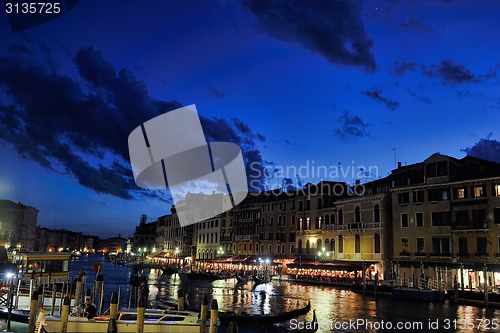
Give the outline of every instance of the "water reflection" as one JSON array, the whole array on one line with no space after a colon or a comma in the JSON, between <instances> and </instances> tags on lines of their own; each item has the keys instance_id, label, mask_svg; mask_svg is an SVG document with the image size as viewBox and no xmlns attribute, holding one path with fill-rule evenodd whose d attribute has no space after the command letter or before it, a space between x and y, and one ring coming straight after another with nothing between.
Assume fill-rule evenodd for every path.
<instances>
[{"instance_id":1,"label":"water reflection","mask_svg":"<svg viewBox=\"0 0 500 333\"><path fill-rule=\"evenodd\" d=\"M237 285L234 279L211 281L192 280L181 278L178 274L170 275L158 275L158 270L144 271L149 277L151 293L155 293L158 300L169 302L176 302L178 289L183 289L191 308L199 309L204 295L217 300L220 310L229 311L240 309L253 314L266 314L292 310L305 306L310 299L312 309L316 310L318 320L321 324L319 332L394 332L403 331L395 329L390 330L365 327L336 329L335 325L351 321L364 320L369 323L391 322L394 326L399 322L409 324L421 323L422 327L404 332L440 332L444 331L469 332L486 331L487 326L479 327L476 319L482 318L489 319L490 331L496 331L491 325L494 319L500 318L499 310L454 305L446 303L426 303L396 300L388 297L380 297L375 301L372 296L364 297L349 290L344 290L326 286L310 286L287 282L275 282L254 287L251 282ZM109 300L111 292L122 286L122 300L127 298L129 268L117 266L104 262L105 290L105 301ZM289 321L276 326L266 328L267 332L287 331L293 328ZM262 327L249 327L239 326L240 333L264 332ZM93 261L88 262L80 262L78 266L74 265L72 271L76 273L82 264L90 273ZM312 311L305 316L298 318L298 322L311 321L313 315ZM457 328L451 327L446 331L446 319L450 325L455 320ZM475 328L459 326L459 323L472 323ZM430 328L434 323L438 324L434 330Z\"/></svg>"}]
</instances>

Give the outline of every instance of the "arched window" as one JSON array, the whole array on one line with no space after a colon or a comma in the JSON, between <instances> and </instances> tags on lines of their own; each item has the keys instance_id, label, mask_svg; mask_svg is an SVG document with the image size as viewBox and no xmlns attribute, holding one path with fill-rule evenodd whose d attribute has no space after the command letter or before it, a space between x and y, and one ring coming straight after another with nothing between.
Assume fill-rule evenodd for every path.
<instances>
[{"instance_id":1,"label":"arched window","mask_svg":"<svg viewBox=\"0 0 500 333\"><path fill-rule=\"evenodd\" d=\"M321 251L322 247L322 240L318 240L317 243L317 247L318 251Z\"/></svg>"},{"instance_id":2,"label":"arched window","mask_svg":"<svg viewBox=\"0 0 500 333\"><path fill-rule=\"evenodd\" d=\"M380 222L380 207L377 203L374 207L374 222Z\"/></svg>"},{"instance_id":3,"label":"arched window","mask_svg":"<svg viewBox=\"0 0 500 333\"><path fill-rule=\"evenodd\" d=\"M338 223L339 225L343 225L343 210L341 209L339 209L338 214Z\"/></svg>"},{"instance_id":4,"label":"arched window","mask_svg":"<svg viewBox=\"0 0 500 333\"><path fill-rule=\"evenodd\" d=\"M330 251L335 251L335 238L332 238L330 244Z\"/></svg>"},{"instance_id":5,"label":"arched window","mask_svg":"<svg viewBox=\"0 0 500 333\"><path fill-rule=\"evenodd\" d=\"M310 250L310 242L308 239L306 242L306 254L309 254Z\"/></svg>"},{"instance_id":6,"label":"arched window","mask_svg":"<svg viewBox=\"0 0 500 333\"><path fill-rule=\"evenodd\" d=\"M325 225L329 225L330 223L330 217L327 213L325 216Z\"/></svg>"},{"instance_id":7,"label":"arched window","mask_svg":"<svg viewBox=\"0 0 500 333\"><path fill-rule=\"evenodd\" d=\"M359 206L358 205L355 209L355 222L357 223L361 222L361 214Z\"/></svg>"},{"instance_id":8,"label":"arched window","mask_svg":"<svg viewBox=\"0 0 500 333\"><path fill-rule=\"evenodd\" d=\"M302 240L299 240L298 247L299 245L299 250L298 248L299 254L302 254L303 244Z\"/></svg>"}]
</instances>

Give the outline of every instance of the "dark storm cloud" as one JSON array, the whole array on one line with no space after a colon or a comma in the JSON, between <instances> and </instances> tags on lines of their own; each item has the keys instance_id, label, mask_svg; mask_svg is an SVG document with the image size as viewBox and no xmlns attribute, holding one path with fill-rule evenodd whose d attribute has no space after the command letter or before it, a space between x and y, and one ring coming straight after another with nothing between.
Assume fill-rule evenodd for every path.
<instances>
[{"instance_id":1,"label":"dark storm cloud","mask_svg":"<svg viewBox=\"0 0 500 333\"><path fill-rule=\"evenodd\" d=\"M480 139L474 146L467 148L461 150L467 154L467 155L479 158L498 163L500 163L500 142L496 140L491 140L491 134L484 138Z\"/></svg>"},{"instance_id":2,"label":"dark storm cloud","mask_svg":"<svg viewBox=\"0 0 500 333\"><path fill-rule=\"evenodd\" d=\"M206 89L211 93L211 94L217 98L222 99L224 98L225 94L220 90L215 87L210 87Z\"/></svg>"},{"instance_id":3,"label":"dark storm cloud","mask_svg":"<svg viewBox=\"0 0 500 333\"><path fill-rule=\"evenodd\" d=\"M397 62L399 61L395 62L392 68L392 72L397 75L400 76L404 75L406 72L415 70L417 66L415 62Z\"/></svg>"},{"instance_id":4,"label":"dark storm cloud","mask_svg":"<svg viewBox=\"0 0 500 333\"><path fill-rule=\"evenodd\" d=\"M345 112L339 120L341 127L334 129L334 135L341 141L346 141L346 142L361 138L362 137L369 136L369 133L367 131L368 124L363 121L358 115L352 115L347 112Z\"/></svg>"},{"instance_id":5,"label":"dark storm cloud","mask_svg":"<svg viewBox=\"0 0 500 333\"><path fill-rule=\"evenodd\" d=\"M307 48L319 53L331 62L337 64L360 67L369 72L376 70L376 63L371 50L373 43L366 31L361 18L362 2L347 0L341 1L327 1L319 0L301 1L275 0L271 1L249 0L240 0L244 7L256 16L261 27L270 35L281 40L298 42Z\"/></svg>"},{"instance_id":6,"label":"dark storm cloud","mask_svg":"<svg viewBox=\"0 0 500 333\"><path fill-rule=\"evenodd\" d=\"M383 103L386 107L392 110L394 110L399 106L399 102L390 99L386 97L382 96L382 92L380 88L374 88L371 90L363 91L359 92L363 95L373 99L376 101Z\"/></svg>"},{"instance_id":7,"label":"dark storm cloud","mask_svg":"<svg viewBox=\"0 0 500 333\"><path fill-rule=\"evenodd\" d=\"M75 63L81 77L86 82L83 88L80 78L71 78L49 68L26 52L20 58L17 52L12 56L0 57L0 90L4 96L0 103L0 140L9 143L21 157L35 161L44 167L73 176L81 185L100 193L108 194L127 199L133 198L135 194L157 196L144 190L139 190L135 184L129 163L128 146L128 136L133 129L148 120L165 112L181 107L180 103L173 101L169 102L157 100L150 96L143 82L136 79L132 73L126 69L116 70L112 63L93 47L80 49L75 58ZM225 141L235 142L243 147L243 154L250 151L250 156L257 160L254 139L259 137L255 134L243 123L236 119L232 125L224 119L205 119L206 129L214 138L223 137ZM246 134L241 133L241 129L245 130ZM109 156L114 158L111 162Z\"/></svg>"},{"instance_id":8,"label":"dark storm cloud","mask_svg":"<svg viewBox=\"0 0 500 333\"><path fill-rule=\"evenodd\" d=\"M237 144L241 147L249 185L252 191L258 191L264 190L265 174L265 166L268 164L263 161L260 151L256 147L256 141L264 141L265 138L261 135L252 131L248 126L240 120L235 118L230 122L222 118L214 117L205 117L201 116L200 118L207 140L213 142L231 142Z\"/></svg>"},{"instance_id":9,"label":"dark storm cloud","mask_svg":"<svg viewBox=\"0 0 500 333\"><path fill-rule=\"evenodd\" d=\"M441 79L445 84L453 85L457 85L467 83L477 83L492 78L496 76L496 70L489 69L485 75L477 75L472 73L465 65L456 63L456 62L450 59L446 59L437 64L432 64L428 66L423 66L422 69L423 74L429 77Z\"/></svg>"}]
</instances>

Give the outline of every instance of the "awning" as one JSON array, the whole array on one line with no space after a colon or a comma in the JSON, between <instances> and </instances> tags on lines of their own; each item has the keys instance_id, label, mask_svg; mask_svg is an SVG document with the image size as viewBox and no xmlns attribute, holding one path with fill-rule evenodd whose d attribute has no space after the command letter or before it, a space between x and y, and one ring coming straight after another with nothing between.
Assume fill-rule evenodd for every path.
<instances>
[{"instance_id":1,"label":"awning","mask_svg":"<svg viewBox=\"0 0 500 333\"><path fill-rule=\"evenodd\" d=\"M330 263L320 262L297 262L291 263L287 265L288 268L309 269L314 269L336 271L357 271L363 269L363 262L357 261L335 261ZM371 262L365 261L366 268L367 267L372 264L378 262Z\"/></svg>"}]
</instances>

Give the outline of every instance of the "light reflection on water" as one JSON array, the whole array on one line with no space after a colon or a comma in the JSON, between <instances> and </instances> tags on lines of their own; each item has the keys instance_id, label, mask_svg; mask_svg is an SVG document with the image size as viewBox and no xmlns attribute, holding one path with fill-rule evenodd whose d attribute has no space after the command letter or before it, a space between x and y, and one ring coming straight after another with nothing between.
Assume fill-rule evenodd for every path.
<instances>
[{"instance_id":1,"label":"light reflection on water","mask_svg":"<svg viewBox=\"0 0 500 333\"><path fill-rule=\"evenodd\" d=\"M311 308L315 309L320 326L319 332L397 332L402 330L387 330L363 327L342 329L331 329L334 325L364 319L373 325L390 322L394 325L398 322L409 324L419 323L423 326L413 330L404 330L404 332L445 332L445 320L452 324L454 319L458 320L457 329L446 331L467 332L483 332L474 320L480 318L495 319L500 318L500 311L466 306L456 306L446 303L426 303L394 300L388 297L380 297L375 301L372 296L363 297L349 290L337 289L328 286L304 285L288 282L275 281L271 284L260 285L253 287L251 282L243 285L236 285L234 279L220 280L214 282L191 280L180 278L178 274L158 277L156 270L144 271L149 277L151 294L156 292L158 301L177 302L177 293L180 288L186 293L190 306L195 309L199 309L204 295L209 295L209 302L213 298L217 300L220 310L227 311L243 309L248 313L257 314L265 314L293 310L306 305L309 299L311 303ZM122 300L127 298L130 269L103 262L103 274L105 278L105 300L109 302L111 292L117 290L118 286L122 286ZM91 272L92 263L103 259L99 257L91 259L73 261L72 276L82 267L88 268L87 272ZM278 326L264 328L268 332L282 332L290 328L290 323L283 323ZM265 332L263 327L245 327L240 325L238 330L243 333ZM312 311L296 320L300 323L312 320L313 315ZM474 329L461 329L460 323L474 323ZM439 325L433 330L429 329L430 321ZM226 332L223 327L220 332Z\"/></svg>"}]
</instances>

